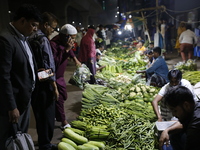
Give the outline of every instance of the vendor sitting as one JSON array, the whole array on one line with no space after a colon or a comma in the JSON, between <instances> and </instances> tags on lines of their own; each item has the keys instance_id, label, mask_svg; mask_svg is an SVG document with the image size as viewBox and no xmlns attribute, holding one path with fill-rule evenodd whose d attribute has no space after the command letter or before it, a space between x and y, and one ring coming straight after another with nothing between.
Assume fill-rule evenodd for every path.
<instances>
[{"instance_id":1,"label":"vendor sitting","mask_svg":"<svg viewBox=\"0 0 200 150\"><path fill-rule=\"evenodd\" d=\"M107 66L102 66L98 64L98 63L101 58L101 54L97 52L96 55L96 71L99 71L106 67Z\"/></svg>"},{"instance_id":2,"label":"vendor sitting","mask_svg":"<svg viewBox=\"0 0 200 150\"><path fill-rule=\"evenodd\" d=\"M139 42L136 46L137 50L143 52L146 50L146 47L142 45L144 45L144 42L143 41L139 41Z\"/></svg>"},{"instance_id":3,"label":"vendor sitting","mask_svg":"<svg viewBox=\"0 0 200 150\"><path fill-rule=\"evenodd\" d=\"M102 55L104 50L104 45L99 43L97 44L96 45L96 53L100 53L98 54Z\"/></svg>"},{"instance_id":4,"label":"vendor sitting","mask_svg":"<svg viewBox=\"0 0 200 150\"><path fill-rule=\"evenodd\" d=\"M143 46L144 43L142 41L138 41L140 42L136 45L136 50L133 51L129 53L129 55L135 53L137 51L141 52L141 55L143 55L146 50L146 47Z\"/></svg>"},{"instance_id":5,"label":"vendor sitting","mask_svg":"<svg viewBox=\"0 0 200 150\"><path fill-rule=\"evenodd\" d=\"M154 54L153 56L153 51L152 50L148 50L144 52L144 56L145 54L148 58L148 64L146 66L147 70L151 65L152 67L152 65L155 61Z\"/></svg>"},{"instance_id":6,"label":"vendor sitting","mask_svg":"<svg viewBox=\"0 0 200 150\"><path fill-rule=\"evenodd\" d=\"M142 71L138 71L135 73L146 73L146 77L147 83L148 84L152 86L158 87L162 87L164 85L168 82L168 76L167 78L168 71L169 73L168 67L165 61L161 55L161 49L160 47L156 47L153 49L153 53L155 60L155 62L147 69Z\"/></svg>"}]
</instances>

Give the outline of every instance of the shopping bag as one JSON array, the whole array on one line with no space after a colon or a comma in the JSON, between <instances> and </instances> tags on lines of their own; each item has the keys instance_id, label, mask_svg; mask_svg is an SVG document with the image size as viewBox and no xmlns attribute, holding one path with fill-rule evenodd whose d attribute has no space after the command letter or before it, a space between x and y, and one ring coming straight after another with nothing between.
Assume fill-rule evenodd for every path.
<instances>
[{"instance_id":1,"label":"shopping bag","mask_svg":"<svg viewBox=\"0 0 200 150\"><path fill-rule=\"evenodd\" d=\"M22 133L20 129L18 124L17 123L13 123L15 124L12 124L12 136L10 137L6 140L6 145L5 143L6 150L35 150L33 141L31 137L28 133Z\"/></svg>"},{"instance_id":2,"label":"shopping bag","mask_svg":"<svg viewBox=\"0 0 200 150\"><path fill-rule=\"evenodd\" d=\"M92 75L88 67L84 64L83 64L79 67L77 67L77 68L74 72L72 76L68 82L69 83L73 85L77 86L81 89L85 88L84 87L84 85L89 79L90 81L90 76Z\"/></svg>"}]
</instances>

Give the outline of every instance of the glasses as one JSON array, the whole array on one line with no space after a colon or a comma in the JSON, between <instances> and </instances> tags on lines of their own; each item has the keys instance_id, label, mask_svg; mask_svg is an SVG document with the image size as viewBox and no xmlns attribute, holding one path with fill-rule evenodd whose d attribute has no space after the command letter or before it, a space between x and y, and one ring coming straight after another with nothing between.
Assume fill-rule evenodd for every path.
<instances>
[{"instance_id":1,"label":"glasses","mask_svg":"<svg viewBox=\"0 0 200 150\"><path fill-rule=\"evenodd\" d=\"M55 31L57 31L57 27L53 28L55 27L52 27L49 23L48 25Z\"/></svg>"}]
</instances>

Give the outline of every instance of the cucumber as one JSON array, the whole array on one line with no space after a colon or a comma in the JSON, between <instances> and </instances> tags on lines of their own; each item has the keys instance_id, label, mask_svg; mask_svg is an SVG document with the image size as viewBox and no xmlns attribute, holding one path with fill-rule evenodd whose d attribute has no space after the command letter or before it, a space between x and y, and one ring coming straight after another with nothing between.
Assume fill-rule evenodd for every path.
<instances>
[{"instance_id":1,"label":"cucumber","mask_svg":"<svg viewBox=\"0 0 200 150\"><path fill-rule=\"evenodd\" d=\"M98 150L100 149L96 146L91 144L86 143L84 144L83 145L83 146L90 147L90 148L94 148L94 150Z\"/></svg>"},{"instance_id":2,"label":"cucumber","mask_svg":"<svg viewBox=\"0 0 200 150\"><path fill-rule=\"evenodd\" d=\"M97 150L95 148L82 145L78 145L77 148L77 150Z\"/></svg>"},{"instance_id":3,"label":"cucumber","mask_svg":"<svg viewBox=\"0 0 200 150\"><path fill-rule=\"evenodd\" d=\"M69 144L64 142L60 142L58 145L58 150L76 150L74 147Z\"/></svg>"},{"instance_id":4,"label":"cucumber","mask_svg":"<svg viewBox=\"0 0 200 150\"><path fill-rule=\"evenodd\" d=\"M68 128L63 131L65 132L63 132L66 137L78 144L83 144L88 142L88 139L85 137L78 134L71 130L71 129Z\"/></svg>"},{"instance_id":5,"label":"cucumber","mask_svg":"<svg viewBox=\"0 0 200 150\"><path fill-rule=\"evenodd\" d=\"M95 141L90 141L86 144L89 144L97 146L100 150L104 150L105 148L105 144L103 142Z\"/></svg>"},{"instance_id":6,"label":"cucumber","mask_svg":"<svg viewBox=\"0 0 200 150\"><path fill-rule=\"evenodd\" d=\"M77 148L77 144L71 140L67 138L62 138L61 141L62 142L68 143L69 144L75 148L76 149Z\"/></svg>"}]
</instances>

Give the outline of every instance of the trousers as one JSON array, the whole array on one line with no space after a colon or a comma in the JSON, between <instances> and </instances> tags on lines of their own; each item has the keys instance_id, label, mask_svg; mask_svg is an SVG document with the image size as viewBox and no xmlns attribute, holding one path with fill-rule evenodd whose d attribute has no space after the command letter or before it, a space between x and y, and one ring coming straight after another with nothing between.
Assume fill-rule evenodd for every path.
<instances>
[{"instance_id":1,"label":"trousers","mask_svg":"<svg viewBox=\"0 0 200 150\"><path fill-rule=\"evenodd\" d=\"M40 149L48 149L50 146L51 148L51 141L53 137L54 128L55 120L55 102L53 99L53 92L51 88L50 87L50 83L45 81L40 83L38 84L40 85L36 85L36 89L33 94L32 107L34 114L36 122L36 128L38 136L38 144Z\"/></svg>"}]
</instances>

